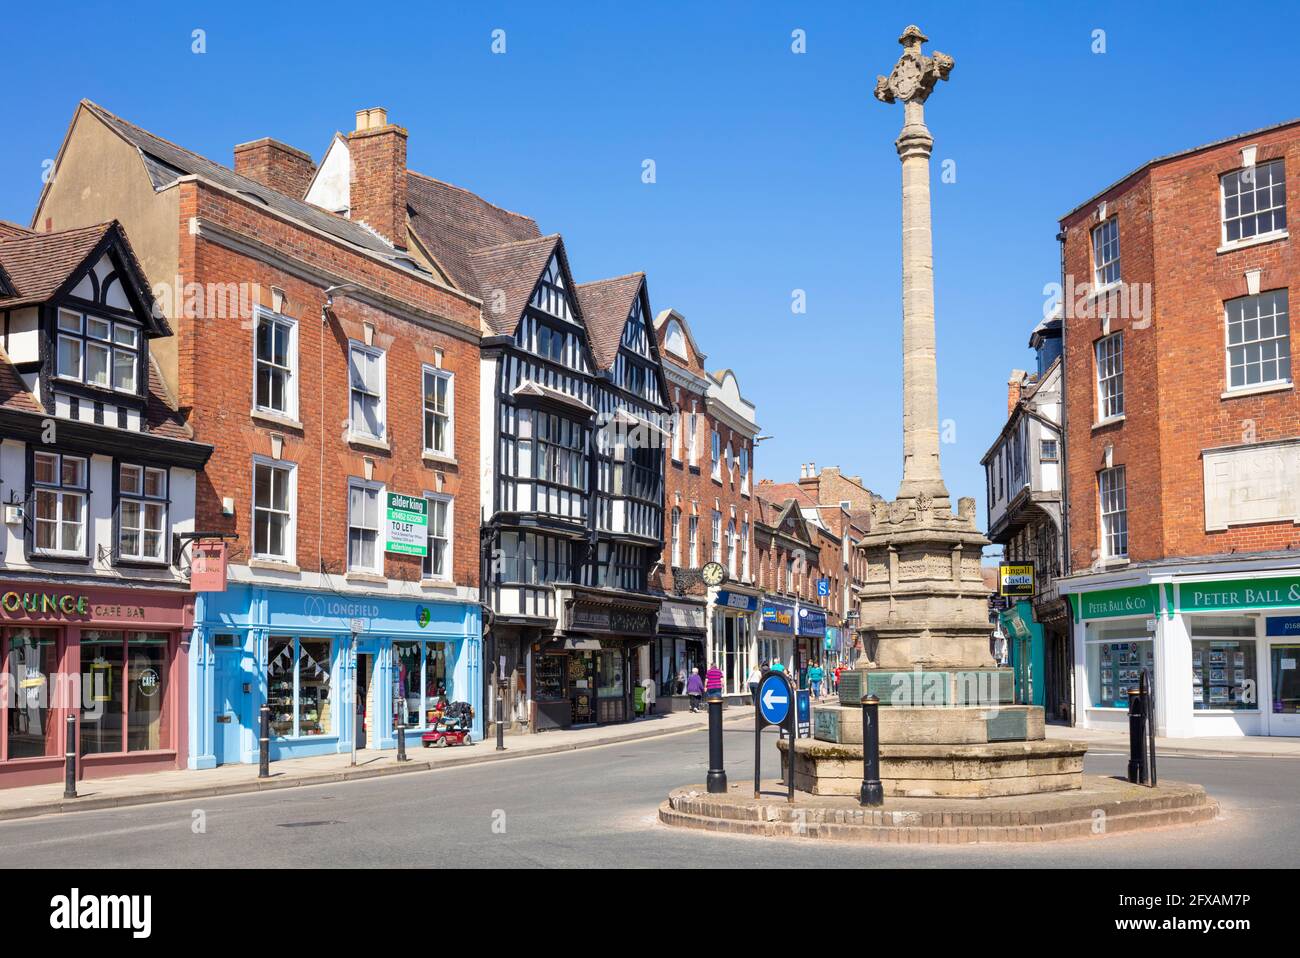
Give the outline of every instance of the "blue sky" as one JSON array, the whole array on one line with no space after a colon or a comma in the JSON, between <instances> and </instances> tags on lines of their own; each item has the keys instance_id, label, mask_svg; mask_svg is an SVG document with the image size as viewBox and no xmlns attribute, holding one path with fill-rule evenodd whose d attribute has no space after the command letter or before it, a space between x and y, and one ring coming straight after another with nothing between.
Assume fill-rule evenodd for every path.
<instances>
[{"instance_id":1,"label":"blue sky","mask_svg":"<svg viewBox=\"0 0 1300 958\"><path fill-rule=\"evenodd\" d=\"M894 146L903 112L872 99L875 76L892 68L906 23L915 21L957 65L926 107L935 140L933 194L941 418L954 420L956 441L943 447L943 468L953 495L977 495L984 516L982 455L1003 423L1007 372L1033 363L1026 339L1043 311L1043 287L1058 276L1057 217L1151 157L1294 117L1300 12L1285 4L1253 3L1247 16L1220 3L908 4L902 13L863 3L628 3L250 4L232 0L218 4L160 5L153 13L100 4L13 4L6 11L8 77L0 96L9 134L0 158L0 218L28 222L40 188L41 163L53 156L81 97L227 165L235 143L271 135L320 157L333 131L351 129L355 109L382 104L410 133L410 165L536 218L544 232L563 232L579 281L645 269L655 311L674 306L687 316L712 368L733 367L769 439L756 453L758 475L792 481L802 462L839 466L892 497L901 471L899 172ZM791 312L792 291L806 291L807 313ZM956 182L939 181L943 160L955 160ZM642 183L643 160L655 160L656 183ZM806 31L806 53L791 52L795 29ZM495 29L505 30L506 53L490 50ZM205 30L206 53L191 52L195 29ZM1096 30L1104 31L1105 52L1093 53Z\"/></svg>"}]
</instances>

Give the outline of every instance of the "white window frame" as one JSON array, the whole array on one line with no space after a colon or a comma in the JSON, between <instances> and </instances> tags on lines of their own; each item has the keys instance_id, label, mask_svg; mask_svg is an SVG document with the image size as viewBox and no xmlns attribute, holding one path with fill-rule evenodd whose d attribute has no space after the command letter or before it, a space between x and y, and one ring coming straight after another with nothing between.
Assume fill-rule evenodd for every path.
<instances>
[{"instance_id":1,"label":"white window frame","mask_svg":"<svg viewBox=\"0 0 1300 958\"><path fill-rule=\"evenodd\" d=\"M170 482L169 470L133 462L117 462L118 477L117 530L117 558L124 560L138 562L167 563L169 548L168 522ZM143 549L145 533L151 530L146 526L145 518L148 505L161 506L162 514L159 535L159 554L146 555ZM123 543L126 528L123 506L129 502L139 505L140 525L135 531L141 548L135 553L129 553L124 550ZM122 482L122 469L139 469L139 490L127 491ZM150 495L145 492L145 483L150 473L161 477L162 495Z\"/></svg>"},{"instance_id":2,"label":"white window frame","mask_svg":"<svg viewBox=\"0 0 1300 958\"><path fill-rule=\"evenodd\" d=\"M102 316L61 307L57 310L56 321L54 368L55 378L84 385L89 388L135 396L141 395L141 341L144 331L134 324ZM92 347L103 351L106 355L106 383L89 381L89 352ZM61 345L64 341L76 343L79 363L77 376L60 369ZM117 385L116 376L119 355L130 357L132 384L128 387ZM90 332L91 322L101 324L108 329L105 336L93 336ZM65 329L61 322L64 316L77 319L78 330ZM130 344L119 341L118 330L128 331L131 336Z\"/></svg>"},{"instance_id":3,"label":"white window frame","mask_svg":"<svg viewBox=\"0 0 1300 958\"><path fill-rule=\"evenodd\" d=\"M699 425L699 415L693 408L688 417L688 422L687 439L689 444L688 451L688 461L690 466L694 467L698 466L698 440L697 436Z\"/></svg>"},{"instance_id":4,"label":"white window frame","mask_svg":"<svg viewBox=\"0 0 1300 958\"><path fill-rule=\"evenodd\" d=\"M681 520L682 516L680 508L675 506L671 512L671 526L670 530L671 546L671 567L681 568Z\"/></svg>"},{"instance_id":5,"label":"white window frame","mask_svg":"<svg viewBox=\"0 0 1300 958\"><path fill-rule=\"evenodd\" d=\"M296 526L297 464L261 456L254 456L250 487L250 533L252 540L249 553L255 560L292 565L296 565ZM256 524L259 507L256 500L257 472L258 467L268 468L286 472L288 487L286 491L286 520L283 555L259 552L257 548Z\"/></svg>"},{"instance_id":6,"label":"white window frame","mask_svg":"<svg viewBox=\"0 0 1300 958\"><path fill-rule=\"evenodd\" d=\"M251 395L254 410L297 420L298 416L299 342L297 320L260 306L255 309L252 342L253 376ZM283 369L286 377L284 391L284 410L258 403L258 372L263 361L258 356L258 331L263 320L287 328L286 358L288 362L287 367L280 367L273 363L266 363L274 369Z\"/></svg>"},{"instance_id":7,"label":"white window frame","mask_svg":"<svg viewBox=\"0 0 1300 958\"><path fill-rule=\"evenodd\" d=\"M424 364L422 368L422 441L424 452L446 458L453 458L455 454L454 431L454 375L451 371ZM428 427L429 416L438 414L429 408L429 394L427 388L429 377L446 382L446 394L445 411L446 425L445 429L446 449L441 449L431 446L428 441L430 431Z\"/></svg>"},{"instance_id":8,"label":"white window frame","mask_svg":"<svg viewBox=\"0 0 1300 958\"><path fill-rule=\"evenodd\" d=\"M727 553L728 573L734 579L738 577L738 564L739 552L737 542L737 532L735 519L730 519L727 528Z\"/></svg>"},{"instance_id":9,"label":"white window frame","mask_svg":"<svg viewBox=\"0 0 1300 958\"><path fill-rule=\"evenodd\" d=\"M688 521L690 568L699 568L699 516L696 514L691 514Z\"/></svg>"},{"instance_id":10,"label":"white window frame","mask_svg":"<svg viewBox=\"0 0 1300 958\"><path fill-rule=\"evenodd\" d=\"M384 484L349 476L347 487L347 537L345 558L347 571L382 574L384 560L385 488ZM375 495L374 559L370 565L354 564L351 546L353 529L368 531L367 527L354 525L351 509L353 489L358 489Z\"/></svg>"},{"instance_id":11,"label":"white window frame","mask_svg":"<svg viewBox=\"0 0 1300 958\"><path fill-rule=\"evenodd\" d=\"M1094 227L1091 233L1093 261L1094 292L1111 288L1122 282L1120 241L1117 216L1113 216ZM1107 280L1103 277L1114 266L1114 279ZM1113 247L1114 256L1103 259L1103 255Z\"/></svg>"},{"instance_id":12,"label":"white window frame","mask_svg":"<svg viewBox=\"0 0 1300 958\"><path fill-rule=\"evenodd\" d=\"M742 495L748 495L750 491L750 480L749 476L750 468L749 446L742 443L739 450L739 461L741 486L740 490Z\"/></svg>"},{"instance_id":13,"label":"white window frame","mask_svg":"<svg viewBox=\"0 0 1300 958\"><path fill-rule=\"evenodd\" d=\"M743 580L747 582L751 581L750 553L750 524L747 517L742 521L741 530L741 562L742 576Z\"/></svg>"},{"instance_id":14,"label":"white window frame","mask_svg":"<svg viewBox=\"0 0 1300 958\"><path fill-rule=\"evenodd\" d=\"M1098 471L1099 543L1101 555L1106 559L1127 559L1129 554L1129 529L1127 511L1126 469L1124 465ZM1122 551L1114 545L1122 541Z\"/></svg>"},{"instance_id":15,"label":"white window frame","mask_svg":"<svg viewBox=\"0 0 1300 958\"><path fill-rule=\"evenodd\" d=\"M387 437L386 396L386 353L382 350L354 341L349 341L348 376L349 434L351 438L381 442L385 441ZM370 433L353 417L354 397L355 392L374 397L378 403L379 435ZM378 391L373 393L366 389L359 389L353 380L354 354L363 355L376 362L380 381Z\"/></svg>"},{"instance_id":16,"label":"white window frame","mask_svg":"<svg viewBox=\"0 0 1300 958\"><path fill-rule=\"evenodd\" d=\"M1226 246L1249 245L1288 235L1288 228L1285 222L1286 216L1286 184L1285 163L1281 157L1221 174L1220 182L1221 244ZM1237 215L1229 218L1227 210L1228 192L1226 188L1228 180L1235 177L1239 178L1247 169L1257 171L1263 168L1273 169L1274 165L1282 169L1280 184L1282 188L1283 200L1281 205L1272 205L1261 211L1257 206L1249 213L1241 213L1239 202ZM1262 213L1271 213L1281 209L1283 225L1264 232L1256 233L1250 236L1240 236L1234 240L1229 238L1229 223L1257 217ZM1258 197L1258 185L1252 185L1250 192L1253 199ZM1270 203L1272 202L1273 182L1270 173ZM1240 202L1240 190L1236 195Z\"/></svg>"},{"instance_id":17,"label":"white window frame","mask_svg":"<svg viewBox=\"0 0 1300 958\"><path fill-rule=\"evenodd\" d=\"M1122 332L1117 332L1096 341L1094 349L1097 391L1097 422L1102 423L1125 416L1124 387L1124 356ZM1112 349L1108 344L1114 344Z\"/></svg>"},{"instance_id":18,"label":"white window frame","mask_svg":"<svg viewBox=\"0 0 1300 958\"><path fill-rule=\"evenodd\" d=\"M1287 288L1265 290L1254 296L1248 295L1224 301L1225 381L1226 392L1249 392L1273 386L1285 385L1292 383L1289 327L1289 293ZM1261 381L1254 383L1246 381L1239 385L1232 385L1232 355L1233 349L1248 350L1250 346L1261 346L1266 343L1280 343L1285 344L1287 376L1268 380L1262 380L1263 358L1254 363L1245 362L1239 367L1246 371L1253 365L1259 365L1261 370ZM1257 307L1266 296L1273 297L1281 295L1284 310L1270 314L1274 321L1274 335L1269 337L1258 336L1252 340L1244 339L1244 327L1247 320L1242 321L1243 339L1235 344L1231 342L1231 325L1230 306L1235 303L1245 304L1253 300L1258 310L1253 321L1258 325L1261 318ZM1285 316L1287 332L1280 336L1276 334L1278 316ZM1278 357L1279 372L1283 361Z\"/></svg>"},{"instance_id":19,"label":"white window frame","mask_svg":"<svg viewBox=\"0 0 1300 958\"><path fill-rule=\"evenodd\" d=\"M45 451L34 451L32 461L31 493L32 497L32 552L33 556L50 557L54 556L84 558L89 555L91 525L89 513L91 459L87 456L67 456L61 453ZM78 550L65 549L60 546L51 549L39 547L38 524L54 522L57 543L62 543L64 538L64 502L69 497L76 497L81 502L79 527L83 547ZM36 461L38 457L52 458L58 483L38 483L36 479ZM63 484L63 468L65 459L81 462L82 480L81 484ZM40 519L37 508L38 496L42 492L55 497L55 516L51 519Z\"/></svg>"},{"instance_id":20,"label":"white window frame","mask_svg":"<svg viewBox=\"0 0 1300 958\"><path fill-rule=\"evenodd\" d=\"M673 431L671 450L671 457L673 462L681 463L682 429L682 414L680 406L680 389L674 389Z\"/></svg>"},{"instance_id":21,"label":"white window frame","mask_svg":"<svg viewBox=\"0 0 1300 958\"><path fill-rule=\"evenodd\" d=\"M454 498L450 495L425 491L428 526L426 535L426 545L430 545L428 541L437 538L433 534L433 503L437 502L446 504L446 523L442 539L444 552L443 556L444 572L440 575L424 572L425 564L431 564L432 551L422 559L422 568L421 572L423 580L442 583L453 582L454 503Z\"/></svg>"},{"instance_id":22,"label":"white window frame","mask_svg":"<svg viewBox=\"0 0 1300 958\"><path fill-rule=\"evenodd\" d=\"M721 436L719 430L714 427L711 431L711 477L716 480L720 480L721 476Z\"/></svg>"},{"instance_id":23,"label":"white window frame","mask_svg":"<svg viewBox=\"0 0 1300 958\"><path fill-rule=\"evenodd\" d=\"M713 510L711 520L711 561L721 563L722 559L722 545L721 541L722 525L722 515L720 511Z\"/></svg>"}]
</instances>

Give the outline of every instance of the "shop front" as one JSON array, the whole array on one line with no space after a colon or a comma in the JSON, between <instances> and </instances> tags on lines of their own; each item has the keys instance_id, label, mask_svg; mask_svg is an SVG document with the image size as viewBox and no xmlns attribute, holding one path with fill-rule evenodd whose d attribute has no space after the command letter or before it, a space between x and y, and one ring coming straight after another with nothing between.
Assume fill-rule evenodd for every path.
<instances>
[{"instance_id":1,"label":"shop front","mask_svg":"<svg viewBox=\"0 0 1300 958\"><path fill-rule=\"evenodd\" d=\"M767 667L776 662L781 662L790 675L795 675L795 627L796 615L794 603L772 598L764 598L761 603L758 637L758 661Z\"/></svg>"},{"instance_id":2,"label":"shop front","mask_svg":"<svg viewBox=\"0 0 1300 958\"><path fill-rule=\"evenodd\" d=\"M1134 586L1073 593L1070 597L1076 633L1076 691L1080 726L1125 730L1129 689L1136 687L1144 668L1153 681L1158 733L1172 737L1252 735L1300 736L1300 573L1278 576L1243 574L1235 578L1218 578L1228 570L1214 570L1206 575L1175 575L1166 580Z\"/></svg>"},{"instance_id":3,"label":"shop front","mask_svg":"<svg viewBox=\"0 0 1300 958\"><path fill-rule=\"evenodd\" d=\"M683 597L663 598L659 614L658 632L653 644L652 661L653 677L656 682L656 712L669 712L688 707L689 700L685 693L685 683L692 669L698 669L701 676L706 672L707 604L703 599Z\"/></svg>"},{"instance_id":4,"label":"shop front","mask_svg":"<svg viewBox=\"0 0 1300 958\"><path fill-rule=\"evenodd\" d=\"M660 612L660 600L616 591L573 586L556 590L558 612L556 633L532 646L528 677L534 729L541 730L622 723L634 719L643 700L642 678L651 674L650 665Z\"/></svg>"},{"instance_id":5,"label":"shop front","mask_svg":"<svg viewBox=\"0 0 1300 958\"><path fill-rule=\"evenodd\" d=\"M193 617L193 595L180 589L112 588L34 581L0 582L0 787L56 782L64 780L66 718L75 715L77 775L80 779L186 767L186 687L184 679Z\"/></svg>"},{"instance_id":6,"label":"shop front","mask_svg":"<svg viewBox=\"0 0 1300 958\"><path fill-rule=\"evenodd\" d=\"M729 584L725 589L711 588L709 595L710 623L711 621L709 663L717 665L723 673L724 697L748 698L747 678L755 661L755 640L759 593L735 584Z\"/></svg>"},{"instance_id":7,"label":"shop front","mask_svg":"<svg viewBox=\"0 0 1300 958\"><path fill-rule=\"evenodd\" d=\"M450 703L465 702L473 708L473 739L483 738L481 623L479 606L469 603L341 594L233 584L226 592L201 593L196 609L195 639L190 669L190 768L258 762L258 722L262 704L270 705L271 760L396 747L396 728L404 724L409 747L418 747L420 734L434 725Z\"/></svg>"},{"instance_id":8,"label":"shop front","mask_svg":"<svg viewBox=\"0 0 1300 958\"><path fill-rule=\"evenodd\" d=\"M827 625L827 615L824 609L797 603L797 650L796 673L799 677L799 687L808 687L807 676L808 669L815 663L823 662L822 647L825 641Z\"/></svg>"}]
</instances>

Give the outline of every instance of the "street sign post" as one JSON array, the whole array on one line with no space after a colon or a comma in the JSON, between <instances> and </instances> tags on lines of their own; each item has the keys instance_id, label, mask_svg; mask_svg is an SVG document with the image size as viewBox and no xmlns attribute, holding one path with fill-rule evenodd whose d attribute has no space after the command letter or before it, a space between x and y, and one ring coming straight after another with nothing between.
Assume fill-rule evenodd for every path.
<instances>
[{"instance_id":1,"label":"street sign post","mask_svg":"<svg viewBox=\"0 0 1300 958\"><path fill-rule=\"evenodd\" d=\"M830 596L830 580L824 577L817 580L817 595L820 597L826 597Z\"/></svg>"},{"instance_id":2,"label":"street sign post","mask_svg":"<svg viewBox=\"0 0 1300 958\"><path fill-rule=\"evenodd\" d=\"M793 765L794 759L794 747L797 737L795 722L795 692L784 672L765 670L760 680L755 710L755 737L754 798L760 798L762 730L770 724L787 731L789 747L786 781L787 787L787 801L793 804L794 796Z\"/></svg>"},{"instance_id":3,"label":"street sign post","mask_svg":"<svg viewBox=\"0 0 1300 958\"><path fill-rule=\"evenodd\" d=\"M811 737L811 698L809 689L799 689L796 693L796 705L797 728L798 738Z\"/></svg>"}]
</instances>

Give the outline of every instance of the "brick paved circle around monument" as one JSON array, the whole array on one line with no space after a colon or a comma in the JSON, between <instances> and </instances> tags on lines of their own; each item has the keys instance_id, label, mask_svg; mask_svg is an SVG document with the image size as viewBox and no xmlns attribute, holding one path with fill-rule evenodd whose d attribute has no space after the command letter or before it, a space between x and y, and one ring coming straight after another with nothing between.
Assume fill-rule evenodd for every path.
<instances>
[{"instance_id":1,"label":"brick paved circle around monument","mask_svg":"<svg viewBox=\"0 0 1300 958\"><path fill-rule=\"evenodd\" d=\"M796 793L794 804L787 803L785 787L776 781L763 783L761 798L754 800L752 782L733 783L726 794L709 795L702 784L675 789L659 809L659 821L670 826L746 835L882 844L965 844L1007 842L1039 842L1078 838L1098 838L1122 832L1210 822L1219 816L1219 807L1199 785L1166 781L1154 789L1102 776L1084 775L1082 790L984 799L887 799L880 808L863 808L854 798Z\"/></svg>"}]
</instances>

